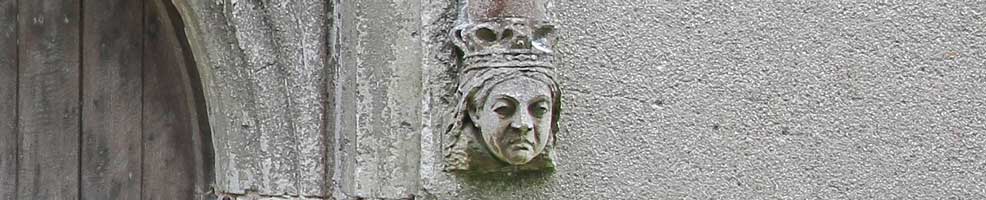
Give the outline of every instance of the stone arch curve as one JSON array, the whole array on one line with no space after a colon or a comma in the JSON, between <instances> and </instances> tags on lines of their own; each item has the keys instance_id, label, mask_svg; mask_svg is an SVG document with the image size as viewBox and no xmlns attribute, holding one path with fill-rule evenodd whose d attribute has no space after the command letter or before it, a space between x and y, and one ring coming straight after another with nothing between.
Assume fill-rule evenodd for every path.
<instances>
[{"instance_id":1,"label":"stone arch curve","mask_svg":"<svg viewBox=\"0 0 986 200\"><path fill-rule=\"evenodd\" d=\"M332 143L329 107L332 103L328 93L331 87L331 71L326 65L326 7L324 1L228 1L167 0L176 8L176 14L184 23L183 29L193 58L207 113L215 162L212 189L218 194L233 196L243 195L313 197L327 197L331 189L327 184L332 176L332 150Z\"/></svg>"}]
</instances>

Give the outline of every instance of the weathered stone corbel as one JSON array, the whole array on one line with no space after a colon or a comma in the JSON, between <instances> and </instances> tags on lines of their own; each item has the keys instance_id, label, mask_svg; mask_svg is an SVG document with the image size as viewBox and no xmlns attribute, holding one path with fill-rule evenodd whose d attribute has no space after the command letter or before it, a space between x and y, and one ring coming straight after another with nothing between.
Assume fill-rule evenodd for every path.
<instances>
[{"instance_id":1,"label":"weathered stone corbel","mask_svg":"<svg viewBox=\"0 0 986 200\"><path fill-rule=\"evenodd\" d=\"M553 170L554 164L552 151L555 144L560 107L560 91L554 78L555 70L552 47L554 42L554 27L547 17L543 0L466 0L460 14L457 25L450 33L454 44L464 53L457 91L458 103L454 111L454 118L446 132L445 149L446 171L481 172L511 172Z\"/></svg>"}]
</instances>

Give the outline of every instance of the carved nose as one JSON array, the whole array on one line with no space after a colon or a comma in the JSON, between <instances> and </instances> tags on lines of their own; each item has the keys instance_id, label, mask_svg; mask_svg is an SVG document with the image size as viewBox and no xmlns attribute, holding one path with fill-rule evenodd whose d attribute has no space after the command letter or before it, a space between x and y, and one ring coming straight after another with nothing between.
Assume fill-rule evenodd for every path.
<instances>
[{"instance_id":1,"label":"carved nose","mask_svg":"<svg viewBox=\"0 0 986 200\"><path fill-rule=\"evenodd\" d=\"M525 113L523 114L519 114L515 119L512 124L513 128L519 129L519 133L525 142L533 144L538 140L537 135L531 131L533 128L534 118L529 114Z\"/></svg>"},{"instance_id":2,"label":"carved nose","mask_svg":"<svg viewBox=\"0 0 986 200\"><path fill-rule=\"evenodd\" d=\"M532 117L528 114L524 113L525 114L518 114L515 118L511 124L512 127L520 130L523 132L530 131L528 130L533 129L533 121Z\"/></svg>"}]
</instances>

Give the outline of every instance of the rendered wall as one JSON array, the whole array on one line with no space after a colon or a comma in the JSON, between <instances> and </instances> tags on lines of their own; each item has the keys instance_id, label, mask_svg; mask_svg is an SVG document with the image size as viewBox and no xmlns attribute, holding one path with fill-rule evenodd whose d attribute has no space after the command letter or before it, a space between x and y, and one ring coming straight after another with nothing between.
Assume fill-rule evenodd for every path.
<instances>
[{"instance_id":1,"label":"rendered wall","mask_svg":"<svg viewBox=\"0 0 986 200\"><path fill-rule=\"evenodd\" d=\"M949 198L983 198L986 193L986 100L986 19L986 3L974 1L845 2L827 1L593 1L555 1L549 8L559 26L559 80L564 91L562 118L557 150L557 171L551 176L476 180L453 177L438 171L439 154L424 158L424 168L425 189L437 199L747 199L786 198L796 199ZM448 86L434 81L432 95L439 94ZM448 106L435 99L433 108Z\"/></svg>"}]
</instances>

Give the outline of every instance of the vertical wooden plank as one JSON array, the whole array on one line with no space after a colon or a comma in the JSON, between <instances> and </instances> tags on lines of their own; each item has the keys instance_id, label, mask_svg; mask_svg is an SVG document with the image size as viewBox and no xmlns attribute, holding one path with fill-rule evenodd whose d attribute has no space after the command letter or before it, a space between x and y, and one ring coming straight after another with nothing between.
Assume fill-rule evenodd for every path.
<instances>
[{"instance_id":1,"label":"vertical wooden plank","mask_svg":"<svg viewBox=\"0 0 986 200\"><path fill-rule=\"evenodd\" d=\"M82 47L83 65L83 106L82 159L81 170L82 176L81 195L82 199L140 199L141 180L141 156L142 68L141 61L142 51L143 15L142 0L92 0L83 2L83 25Z\"/></svg>"},{"instance_id":2,"label":"vertical wooden plank","mask_svg":"<svg viewBox=\"0 0 986 200\"><path fill-rule=\"evenodd\" d=\"M18 26L19 38L19 129L21 133L19 148L18 199L78 199L79 195L80 93L79 31L80 27L80 5L78 0L56 0L34 1L19 0Z\"/></svg>"},{"instance_id":3,"label":"vertical wooden plank","mask_svg":"<svg viewBox=\"0 0 986 200\"><path fill-rule=\"evenodd\" d=\"M179 19L169 17L177 17L177 13L169 13L169 7L160 0L146 2L145 9L144 74L143 120L144 154L143 199L201 199L205 191L204 167L206 158L203 158L203 132L200 128L195 95L189 70L195 69L183 37Z\"/></svg>"},{"instance_id":4,"label":"vertical wooden plank","mask_svg":"<svg viewBox=\"0 0 986 200\"><path fill-rule=\"evenodd\" d=\"M17 24L16 19L17 11L16 0L0 0L0 27L5 27L0 29L0 199L14 199L16 193L17 151L18 146L17 127L17 44Z\"/></svg>"}]
</instances>

